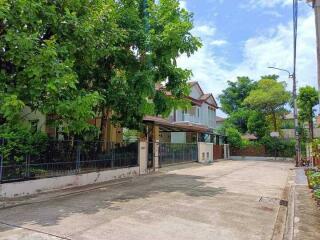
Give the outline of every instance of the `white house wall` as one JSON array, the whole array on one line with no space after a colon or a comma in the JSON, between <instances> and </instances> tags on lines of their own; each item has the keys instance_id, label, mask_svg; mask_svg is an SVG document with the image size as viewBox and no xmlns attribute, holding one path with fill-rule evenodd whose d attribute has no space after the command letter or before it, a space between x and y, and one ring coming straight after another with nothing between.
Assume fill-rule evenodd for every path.
<instances>
[{"instance_id":1,"label":"white house wall","mask_svg":"<svg viewBox=\"0 0 320 240\"><path fill-rule=\"evenodd\" d=\"M178 122L183 121L183 111L181 109L177 109L179 110L176 110L176 120L174 120Z\"/></svg>"},{"instance_id":2,"label":"white house wall","mask_svg":"<svg viewBox=\"0 0 320 240\"><path fill-rule=\"evenodd\" d=\"M198 86L199 85L194 85L191 90L191 92L189 96L195 99L199 99L202 95L202 93Z\"/></svg>"},{"instance_id":3,"label":"white house wall","mask_svg":"<svg viewBox=\"0 0 320 240\"><path fill-rule=\"evenodd\" d=\"M30 124L30 121L38 121L37 124L37 130L40 131L45 132L46 122L46 116L40 112L38 111L32 111L30 107L27 106L23 108L21 112L21 116L25 121L28 124Z\"/></svg>"},{"instance_id":4,"label":"white house wall","mask_svg":"<svg viewBox=\"0 0 320 240\"><path fill-rule=\"evenodd\" d=\"M200 123L203 125L208 126L208 104L204 103L203 103L201 107L201 112Z\"/></svg>"}]
</instances>

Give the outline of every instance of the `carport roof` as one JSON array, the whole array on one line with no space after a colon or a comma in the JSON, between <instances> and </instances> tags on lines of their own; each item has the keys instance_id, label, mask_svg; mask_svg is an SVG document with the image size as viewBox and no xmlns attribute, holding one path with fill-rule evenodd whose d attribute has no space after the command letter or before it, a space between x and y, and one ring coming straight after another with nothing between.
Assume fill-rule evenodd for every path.
<instances>
[{"instance_id":1,"label":"carport roof","mask_svg":"<svg viewBox=\"0 0 320 240\"><path fill-rule=\"evenodd\" d=\"M209 133L213 133L212 129L209 128L203 125L200 125L187 122L177 122L173 123L163 118L154 116L145 116L144 118L144 122L147 123L152 123L158 125L159 125L161 133L162 132L190 132Z\"/></svg>"}]
</instances>

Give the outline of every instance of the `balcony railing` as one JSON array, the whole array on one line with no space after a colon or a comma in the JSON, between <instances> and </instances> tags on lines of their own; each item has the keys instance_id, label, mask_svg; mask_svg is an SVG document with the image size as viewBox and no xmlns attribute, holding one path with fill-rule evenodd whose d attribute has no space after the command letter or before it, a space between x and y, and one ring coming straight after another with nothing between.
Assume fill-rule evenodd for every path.
<instances>
[{"instance_id":1,"label":"balcony railing","mask_svg":"<svg viewBox=\"0 0 320 240\"><path fill-rule=\"evenodd\" d=\"M187 122L198 123L199 125L200 121L200 118L194 115L186 114L185 113L182 120Z\"/></svg>"}]
</instances>

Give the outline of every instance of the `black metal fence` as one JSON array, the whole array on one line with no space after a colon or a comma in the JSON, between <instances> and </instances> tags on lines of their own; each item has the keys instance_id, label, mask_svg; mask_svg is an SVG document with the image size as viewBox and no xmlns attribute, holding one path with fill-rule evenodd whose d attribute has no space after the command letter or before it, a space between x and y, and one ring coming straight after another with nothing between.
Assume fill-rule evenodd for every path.
<instances>
[{"instance_id":1,"label":"black metal fence","mask_svg":"<svg viewBox=\"0 0 320 240\"><path fill-rule=\"evenodd\" d=\"M93 142L67 141L48 141L30 153L24 153L13 148L10 152L0 154L0 181L1 183L34 179L61 176L98 171L103 170L138 166L138 143L123 143L101 142L97 141ZM10 141L2 141L2 148Z\"/></svg>"},{"instance_id":2,"label":"black metal fence","mask_svg":"<svg viewBox=\"0 0 320 240\"><path fill-rule=\"evenodd\" d=\"M191 143L182 143L184 144L176 143L160 143L159 146L159 160L160 166L188 162L193 162L198 161L198 146L195 142L195 144Z\"/></svg>"}]
</instances>

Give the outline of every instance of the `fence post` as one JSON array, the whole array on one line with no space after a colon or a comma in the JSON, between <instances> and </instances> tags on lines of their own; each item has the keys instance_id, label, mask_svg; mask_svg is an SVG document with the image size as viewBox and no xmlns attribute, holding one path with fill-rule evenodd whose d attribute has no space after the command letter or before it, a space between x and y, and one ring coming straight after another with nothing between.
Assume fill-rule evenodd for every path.
<instances>
[{"instance_id":1,"label":"fence post","mask_svg":"<svg viewBox=\"0 0 320 240\"><path fill-rule=\"evenodd\" d=\"M115 144L114 142L110 142L110 146L111 154L112 158L111 156L111 169L115 168L114 167L115 161L116 152L115 154Z\"/></svg>"},{"instance_id":2,"label":"fence post","mask_svg":"<svg viewBox=\"0 0 320 240\"><path fill-rule=\"evenodd\" d=\"M28 180L30 177L30 154L26 154L25 159L26 157L25 161L26 159L26 167L25 165L26 169L25 168L26 171L26 176L25 176Z\"/></svg>"},{"instance_id":3,"label":"fence post","mask_svg":"<svg viewBox=\"0 0 320 240\"><path fill-rule=\"evenodd\" d=\"M3 167L3 160L4 158L2 152L0 152L0 184L2 183L2 179ZM4 145L4 139L1 138L0 141L0 146Z\"/></svg>"},{"instance_id":4,"label":"fence post","mask_svg":"<svg viewBox=\"0 0 320 240\"><path fill-rule=\"evenodd\" d=\"M76 146L77 144L76 149L76 173L80 173L81 169L80 168L81 152L81 143L80 141L76 141Z\"/></svg>"}]
</instances>

